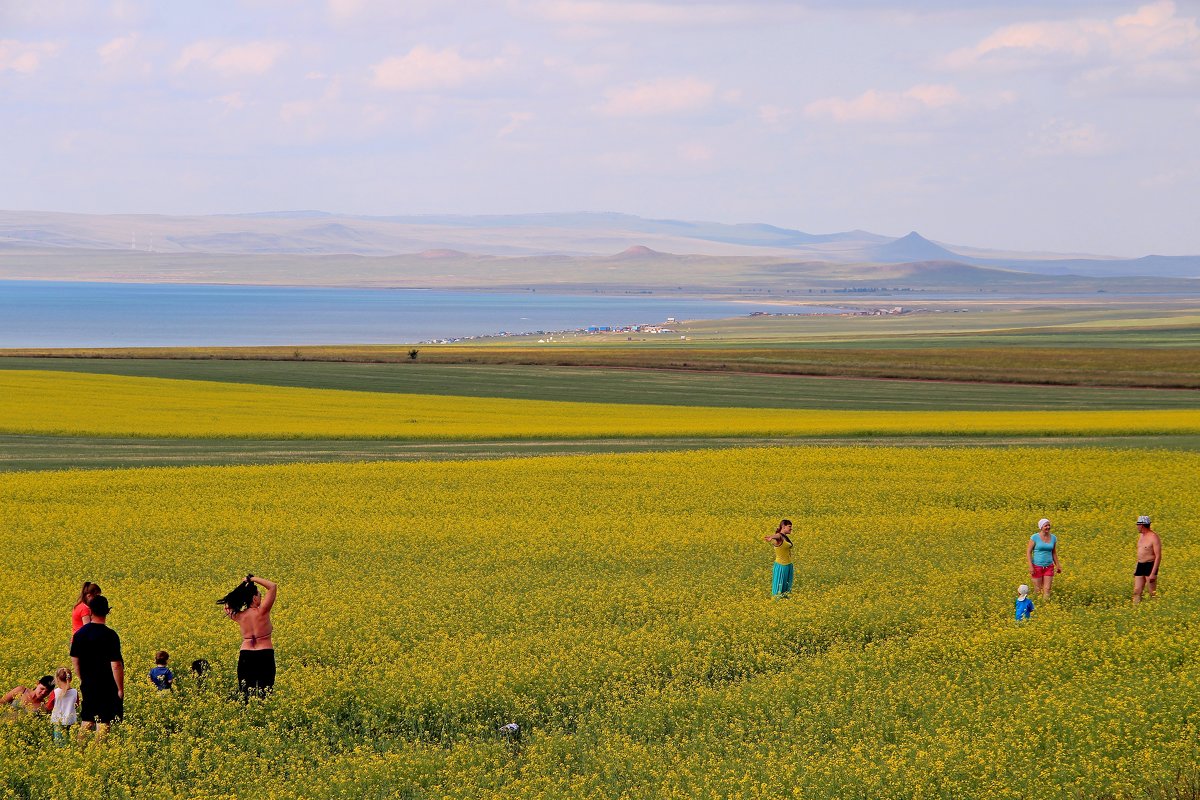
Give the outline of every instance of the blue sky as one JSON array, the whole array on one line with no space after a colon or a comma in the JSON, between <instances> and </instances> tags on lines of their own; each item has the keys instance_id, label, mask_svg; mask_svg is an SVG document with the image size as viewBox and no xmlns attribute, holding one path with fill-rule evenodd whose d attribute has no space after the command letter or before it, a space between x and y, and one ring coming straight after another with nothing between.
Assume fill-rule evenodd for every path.
<instances>
[{"instance_id":1,"label":"blue sky","mask_svg":"<svg viewBox=\"0 0 1200 800\"><path fill-rule=\"evenodd\" d=\"M207 213L310 209L369 214L618 211L656 217L771 223L818 233L857 228L898 235L914 229L942 241L988 247L1129 255L1200 253L1195 197L1200 163L1200 2L998 2L673 2L665 0L495 0L491 2L338 0L177 3L0 0L0 149L0 208L94 212Z\"/></svg>"}]
</instances>

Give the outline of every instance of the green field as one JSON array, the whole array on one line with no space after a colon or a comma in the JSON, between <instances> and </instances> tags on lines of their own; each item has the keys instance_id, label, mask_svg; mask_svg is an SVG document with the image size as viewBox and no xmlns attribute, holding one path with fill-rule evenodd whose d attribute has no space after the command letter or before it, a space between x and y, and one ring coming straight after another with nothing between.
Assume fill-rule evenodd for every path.
<instances>
[{"instance_id":1,"label":"green field","mask_svg":"<svg viewBox=\"0 0 1200 800\"><path fill-rule=\"evenodd\" d=\"M1005 446L1035 444L1196 448L1200 438L1193 433L1199 416L1195 391L1032 387L654 371L499 366L251 361L10 359L0 374L8 395L1 399L0 470L334 461L476 459L508 456L701 449L772 444L843 446L847 444ZM31 367L75 366L75 371L35 371Z\"/></svg>"},{"instance_id":2,"label":"green field","mask_svg":"<svg viewBox=\"0 0 1200 800\"><path fill-rule=\"evenodd\" d=\"M946 436L928 437L910 436L817 438L813 437L765 438L761 437L649 438L525 441L470 441L466 442L363 440L272 440L128 438L0 435L0 472L17 471L274 464L327 462L484 460L501 458L724 449L770 446L840 448L859 446L890 447L1072 448L1143 449L1200 451L1200 436Z\"/></svg>"},{"instance_id":3,"label":"green field","mask_svg":"<svg viewBox=\"0 0 1200 800\"><path fill-rule=\"evenodd\" d=\"M922 381L894 381L746 374L728 372L484 364L445 364L417 362L367 363L241 360L10 358L0 358L0 369L30 369L363 391L592 402L731 407L892 410L1119 409L1200 408L1200 391L1047 386L1028 386Z\"/></svg>"},{"instance_id":4,"label":"green field","mask_svg":"<svg viewBox=\"0 0 1200 800\"><path fill-rule=\"evenodd\" d=\"M456 344L268 347L141 348L0 351L0 361L19 366L11 357L52 357L73 365L56 369L92 369L78 364L90 360L130 359L148 364L104 367L120 374L174 375L220 380L239 371L237 367L149 366L151 361L288 361L410 364L409 350L418 350L418 365L448 365L636 368L674 371L903 379L1036 385L1181 388L1200 389L1200 315L1193 304L1143 303L1124 306L1047 306L976 304L969 311L873 317L807 316L769 316L680 323L673 334L573 334L539 342L536 336L501 337ZM645 379L591 378L568 372L559 380L532 372L480 372L478 384L496 383L496 390L473 384L468 372L445 371L411 379L427 391L484 396L486 392L527 391L530 395L573 399L586 392L610 391L609 398L619 403L626 394L640 398L630 402L661 402L660 388L678 404L683 393L676 385ZM763 383L703 385L715 405L743 403L757 393L776 398L794 391L797 383L783 393ZM300 370L275 370L259 365L263 381L287 380L289 385L325 385L317 379L307 384ZM999 392L995 403L1021 403L1016 394ZM904 404L921 393L901 390L895 401ZM400 381L376 381L384 391L393 391ZM882 398L889 390L861 389L869 397ZM332 375L316 367L311 375ZM1063 395L1065 403L1084 398ZM815 394L835 398L837 391ZM356 373L365 379L378 373Z\"/></svg>"},{"instance_id":5,"label":"green field","mask_svg":"<svg viewBox=\"0 0 1200 800\"><path fill-rule=\"evenodd\" d=\"M988 302L965 302L968 313L954 313L955 304L942 303L943 312L894 317L757 317L681 324L688 340L668 336L630 342L625 335L575 337L549 346L519 337L456 345L420 346L417 360L409 359L410 346L125 349L52 352L54 356L0 356L0 370L43 370L377 393L690 407L884 411L1142 410L1200 409L1200 318L1189 303L1131 301L1104 306L1082 304L1050 306ZM588 453L777 444L784 440L754 437L556 439L457 442L378 439L368 442L333 439L254 441L43 436L27 433L0 438L0 469L329 461L476 458L547 453ZM1013 436L905 437L858 437L868 443L1004 445L1055 442L1195 448L1194 436L1083 436L1072 438ZM844 444L845 438L800 437L787 441Z\"/></svg>"}]
</instances>

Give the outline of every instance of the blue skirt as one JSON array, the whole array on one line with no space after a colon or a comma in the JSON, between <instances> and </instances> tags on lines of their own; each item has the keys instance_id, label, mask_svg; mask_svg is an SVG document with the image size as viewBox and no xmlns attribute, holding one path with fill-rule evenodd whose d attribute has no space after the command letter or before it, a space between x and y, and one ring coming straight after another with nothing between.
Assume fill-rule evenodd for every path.
<instances>
[{"instance_id":1,"label":"blue skirt","mask_svg":"<svg viewBox=\"0 0 1200 800\"><path fill-rule=\"evenodd\" d=\"M794 573L794 567L791 563L786 565L775 563L774 565L772 585L772 594L775 596L784 596L790 594L792 586Z\"/></svg>"}]
</instances>

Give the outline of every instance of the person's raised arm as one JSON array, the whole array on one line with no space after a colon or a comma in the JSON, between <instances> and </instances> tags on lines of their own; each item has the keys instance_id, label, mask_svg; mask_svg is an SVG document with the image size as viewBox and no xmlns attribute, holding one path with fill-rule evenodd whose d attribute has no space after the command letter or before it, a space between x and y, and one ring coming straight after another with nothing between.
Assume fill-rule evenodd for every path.
<instances>
[{"instance_id":1,"label":"person's raised arm","mask_svg":"<svg viewBox=\"0 0 1200 800\"><path fill-rule=\"evenodd\" d=\"M277 590L277 584L267 579L258 576L250 575L248 579L255 583L264 587L266 591L259 609L264 613L269 612L276 598Z\"/></svg>"},{"instance_id":2,"label":"person's raised arm","mask_svg":"<svg viewBox=\"0 0 1200 800\"><path fill-rule=\"evenodd\" d=\"M25 687L18 686L6 693L0 700L0 706L10 704L14 699L25 691Z\"/></svg>"}]
</instances>

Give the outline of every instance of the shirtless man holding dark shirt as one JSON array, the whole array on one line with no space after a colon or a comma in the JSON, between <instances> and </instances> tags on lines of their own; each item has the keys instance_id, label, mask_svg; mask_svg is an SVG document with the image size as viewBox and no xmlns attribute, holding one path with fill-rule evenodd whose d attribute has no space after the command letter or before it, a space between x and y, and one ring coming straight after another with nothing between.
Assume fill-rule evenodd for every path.
<instances>
[{"instance_id":1,"label":"shirtless man holding dark shirt","mask_svg":"<svg viewBox=\"0 0 1200 800\"><path fill-rule=\"evenodd\" d=\"M1157 533L1151 529L1151 519L1147 516L1138 516L1137 523L1139 535L1137 546L1137 565L1135 571L1132 600L1134 604L1140 603L1142 599L1143 589L1148 589L1150 599L1154 599L1156 593L1158 573L1161 560L1161 541Z\"/></svg>"}]
</instances>

